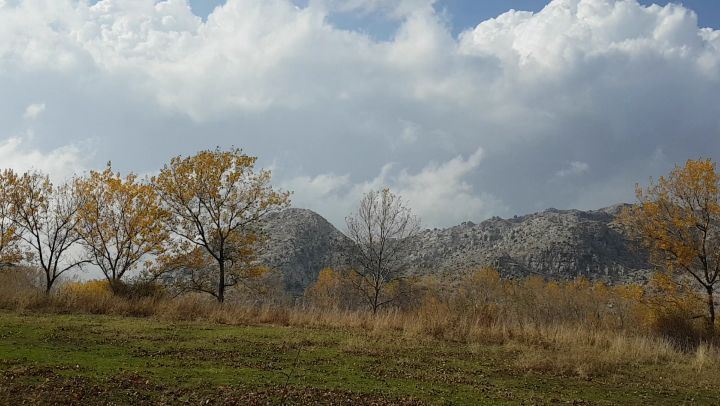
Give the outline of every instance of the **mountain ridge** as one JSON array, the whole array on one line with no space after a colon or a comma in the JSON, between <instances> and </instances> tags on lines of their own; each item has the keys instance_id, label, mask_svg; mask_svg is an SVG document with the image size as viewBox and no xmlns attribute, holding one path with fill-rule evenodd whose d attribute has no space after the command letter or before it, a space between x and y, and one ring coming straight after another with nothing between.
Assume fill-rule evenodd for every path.
<instances>
[{"instance_id":1,"label":"mountain ridge","mask_svg":"<svg viewBox=\"0 0 720 406\"><path fill-rule=\"evenodd\" d=\"M617 214L629 204L619 204L595 210L559 209L550 208L543 211L505 219L493 217L476 224L470 221L446 228L424 229L410 242L413 247L407 274L412 276L437 275L453 278L459 277L467 271L484 266L493 266L505 277L519 277L536 275L549 279L565 280L580 277L612 283L641 281L647 278L651 267L644 252L635 249L624 229L616 222ZM308 209L290 208L267 217L265 230L269 239L267 247L261 254L261 263L281 272L288 290L298 295L317 279L318 272L326 267L341 268L345 263L341 248L349 239L320 214Z\"/></svg>"}]
</instances>

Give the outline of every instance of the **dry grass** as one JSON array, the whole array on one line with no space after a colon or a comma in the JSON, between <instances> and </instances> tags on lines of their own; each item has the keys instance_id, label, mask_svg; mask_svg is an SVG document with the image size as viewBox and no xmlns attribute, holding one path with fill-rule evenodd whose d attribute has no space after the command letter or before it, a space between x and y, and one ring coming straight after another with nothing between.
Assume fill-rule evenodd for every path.
<instances>
[{"instance_id":1,"label":"dry grass","mask_svg":"<svg viewBox=\"0 0 720 406\"><path fill-rule=\"evenodd\" d=\"M674 339L655 334L649 326L641 327L633 306L623 306L627 314L617 314L617 307L612 313L602 314L597 310L605 305L582 289L576 298L568 294L549 296L536 287L521 297L516 285L503 302L486 294L482 303L473 302L479 295L461 301L455 296L450 300L429 294L418 307L409 309L389 308L375 315L365 310L342 309L332 306L321 307L310 305L285 306L275 304L217 303L210 297L192 294L171 298L160 295L130 298L111 294L102 283L88 284L68 284L49 296L30 288L28 278L18 273L4 275L0 296L0 307L22 312L71 313L98 314L153 318L164 321L199 321L232 325L267 324L327 329L362 330L376 336L395 336L408 340L435 340L468 344L503 346L519 354L514 362L516 368L535 372L586 377L611 374L617 366L673 363L691 372L720 367L720 351L717 346L701 341L695 346L679 345Z\"/></svg>"},{"instance_id":2,"label":"dry grass","mask_svg":"<svg viewBox=\"0 0 720 406\"><path fill-rule=\"evenodd\" d=\"M389 310L376 315L363 311L342 310L296 307L246 306L229 304L221 305L201 296L190 295L174 299L157 298L127 299L111 295L50 295L24 292L9 300L6 296L2 302L3 307L18 311L102 314L138 317L149 317L165 321L200 321L232 325L246 325L267 324L302 327L341 329L345 330L360 329L377 336L396 335L408 340L438 340L483 345L500 345L519 354L515 362L516 367L523 370L562 375L595 376L610 374L617 366L672 363L685 364L691 369L700 370L720 367L720 350L715 346L704 343L698 346L694 352L685 351L663 337L639 334L622 330L592 329L575 325L506 322L482 323L467 317L453 317L449 314Z\"/></svg>"}]
</instances>

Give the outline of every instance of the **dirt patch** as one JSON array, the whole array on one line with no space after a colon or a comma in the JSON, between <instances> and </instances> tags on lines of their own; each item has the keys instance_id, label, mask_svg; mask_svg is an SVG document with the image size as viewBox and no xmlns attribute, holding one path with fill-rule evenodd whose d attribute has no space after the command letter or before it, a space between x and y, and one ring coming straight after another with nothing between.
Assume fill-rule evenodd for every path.
<instances>
[{"instance_id":1,"label":"dirt patch","mask_svg":"<svg viewBox=\"0 0 720 406\"><path fill-rule=\"evenodd\" d=\"M176 404L233 405L241 404L250 405L303 404L336 405L418 405L423 403L413 399L387 399L371 395L342 391L311 388L273 386L264 388L256 388L221 386L210 388L174 388L156 384L142 376L133 374L118 375L108 379L94 380L82 377L66 377L49 368L16 368L2 372L0 379L0 404L29 405L81 404L86 405L169 405Z\"/></svg>"}]
</instances>

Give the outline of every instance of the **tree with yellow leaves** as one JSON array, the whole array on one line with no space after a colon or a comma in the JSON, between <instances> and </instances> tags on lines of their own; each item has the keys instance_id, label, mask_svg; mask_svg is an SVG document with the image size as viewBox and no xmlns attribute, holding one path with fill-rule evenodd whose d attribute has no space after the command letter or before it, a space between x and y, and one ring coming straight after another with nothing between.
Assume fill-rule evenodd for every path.
<instances>
[{"instance_id":1,"label":"tree with yellow leaves","mask_svg":"<svg viewBox=\"0 0 720 406\"><path fill-rule=\"evenodd\" d=\"M170 263L186 262L185 269L190 270L191 284L195 290L211 294L221 303L225 300L226 289L257 273L260 269L254 261L258 249L263 240L261 224L266 215L289 206L289 193L275 190L270 184L271 172L266 170L255 171L256 157L246 155L239 149L222 150L218 149L202 151L193 156L173 158L153 180L155 187L164 207L171 215L167 223L169 231L176 237L168 254ZM213 261L206 260L208 255Z\"/></svg>"},{"instance_id":2,"label":"tree with yellow leaves","mask_svg":"<svg viewBox=\"0 0 720 406\"><path fill-rule=\"evenodd\" d=\"M668 176L659 178L656 183L652 181L645 189L638 185L636 189L638 204L624 211L619 220L638 236L643 245L651 255L652 262L658 266L671 271L679 272L697 281L706 293L708 326L710 330L714 329L716 315L714 297L714 291L720 276L720 175L717 171L715 163L708 159L688 160L684 166L676 166Z\"/></svg>"},{"instance_id":3,"label":"tree with yellow leaves","mask_svg":"<svg viewBox=\"0 0 720 406\"><path fill-rule=\"evenodd\" d=\"M101 270L113 288L119 283L127 272L137 268L144 258L160 252L167 238L164 222L167 216L160 207L158 197L152 185L139 179L132 173L124 177L113 171L109 163L103 172L91 171L87 177L76 179L74 184L78 198L78 219L77 230L87 254L87 260Z\"/></svg>"},{"instance_id":4,"label":"tree with yellow leaves","mask_svg":"<svg viewBox=\"0 0 720 406\"><path fill-rule=\"evenodd\" d=\"M12 203L11 218L16 227L21 230L23 239L32 250L36 262L44 273L46 293L50 291L58 278L67 271L80 267L89 261L85 259L75 258L72 250L81 238L77 231L78 215L78 197L72 184L53 185L48 175L37 172L27 172L20 176L11 175L13 185L9 198Z\"/></svg>"},{"instance_id":5,"label":"tree with yellow leaves","mask_svg":"<svg viewBox=\"0 0 720 406\"><path fill-rule=\"evenodd\" d=\"M17 180L16 174L10 170L5 170L0 173L0 267L14 266L23 259L23 252L20 246L22 236L12 218L12 201L11 197L13 189Z\"/></svg>"}]
</instances>

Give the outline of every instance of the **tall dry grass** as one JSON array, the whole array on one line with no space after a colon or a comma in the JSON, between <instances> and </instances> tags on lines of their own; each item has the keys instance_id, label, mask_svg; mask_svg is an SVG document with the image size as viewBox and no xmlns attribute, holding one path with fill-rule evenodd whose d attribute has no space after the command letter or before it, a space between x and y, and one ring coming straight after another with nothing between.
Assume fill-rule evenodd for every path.
<instances>
[{"instance_id":1,"label":"tall dry grass","mask_svg":"<svg viewBox=\"0 0 720 406\"><path fill-rule=\"evenodd\" d=\"M267 324L364 331L368 335L387 336L410 341L439 340L473 346L497 345L517 354L513 363L522 370L583 376L607 374L622 365L661 364L674 363L695 371L720 369L720 349L712 337L702 335L702 324L692 317L693 307L673 313L674 308L653 304L657 297L646 290L631 286L610 287L581 280L564 283L546 282L537 278L515 281L503 281L493 270L482 270L471 274L450 289L434 280L418 282L412 290L416 297L402 299L399 305L387 308L374 316L355 299L348 300L341 290L345 288L342 282L330 281L334 291L324 292L322 287L314 286L306 297L293 303L274 299L268 301L246 300L239 296L227 303L219 304L210 297L191 293L171 298L158 289L127 287L122 295L112 293L106 282L67 283L48 296L33 287L34 276L18 271L0 273L0 308L17 311L98 314L153 318L166 321L204 322L234 325ZM685 329L685 336L680 338L665 331L668 320L683 322L672 329ZM322 295L319 300L312 295Z\"/></svg>"}]
</instances>

